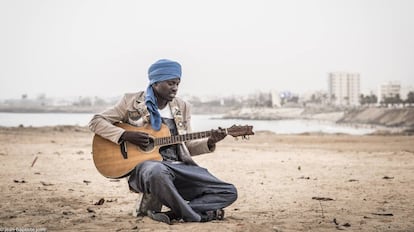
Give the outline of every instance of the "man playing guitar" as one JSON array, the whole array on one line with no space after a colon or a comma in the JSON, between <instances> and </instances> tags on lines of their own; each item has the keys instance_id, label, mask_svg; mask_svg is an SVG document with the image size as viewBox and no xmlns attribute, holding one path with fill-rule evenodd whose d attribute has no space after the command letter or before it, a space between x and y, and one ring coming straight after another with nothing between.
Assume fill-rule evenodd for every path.
<instances>
[{"instance_id":1,"label":"man playing guitar","mask_svg":"<svg viewBox=\"0 0 414 232\"><path fill-rule=\"evenodd\" d=\"M173 142L159 148L160 160L154 159L143 160L126 173L130 189L135 192L144 193L137 214L146 215L155 220L171 224L173 220L182 220L186 222L204 222L224 219L224 208L233 203L237 198L237 191L234 185L221 181L204 168L197 165L191 156L213 152L217 142L221 141L227 134L225 130L211 130L206 138L190 140L184 139L185 142ZM123 156L119 159L128 159L127 150L134 149L153 149L155 140L151 134L151 130L155 133L166 127L171 135L179 136L191 133L191 124L190 105L176 96L181 79L181 66L178 62L162 59L151 65L148 71L149 84L146 90L137 93L127 94L114 106L98 114L94 115L89 124L90 129L98 136L110 141L116 146L128 144L136 145L136 148L124 147ZM120 123L132 125L138 128L148 128L145 130L128 130L121 126L116 125ZM171 211L161 212L162 205L168 207Z\"/></svg>"}]
</instances>

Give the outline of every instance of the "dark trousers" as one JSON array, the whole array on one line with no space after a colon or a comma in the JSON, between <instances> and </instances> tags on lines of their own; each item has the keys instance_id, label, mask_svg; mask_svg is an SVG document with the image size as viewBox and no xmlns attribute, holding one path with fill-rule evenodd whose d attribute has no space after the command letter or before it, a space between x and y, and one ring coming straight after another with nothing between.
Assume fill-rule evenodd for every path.
<instances>
[{"instance_id":1,"label":"dark trousers","mask_svg":"<svg viewBox=\"0 0 414 232\"><path fill-rule=\"evenodd\" d=\"M209 173L207 169L197 166L189 165L182 163L174 163L166 161L145 161L136 167L132 172L129 178L129 185L131 189L137 192L146 192L157 197L162 204L168 207L177 215L181 217L185 221L193 221L197 222L201 220L200 215L207 211L215 210L227 207L237 199L237 190L233 185L222 181Z\"/></svg>"}]
</instances>

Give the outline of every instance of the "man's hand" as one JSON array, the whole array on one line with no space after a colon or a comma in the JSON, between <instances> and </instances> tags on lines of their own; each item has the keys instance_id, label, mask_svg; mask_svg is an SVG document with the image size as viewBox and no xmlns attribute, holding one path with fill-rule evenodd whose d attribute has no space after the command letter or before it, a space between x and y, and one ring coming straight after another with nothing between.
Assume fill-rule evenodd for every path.
<instances>
[{"instance_id":1,"label":"man's hand","mask_svg":"<svg viewBox=\"0 0 414 232\"><path fill-rule=\"evenodd\" d=\"M148 134L146 133L135 131L126 131L122 134L121 139L122 140L127 141L132 143L138 146L148 146L150 142L150 138Z\"/></svg>"},{"instance_id":2,"label":"man's hand","mask_svg":"<svg viewBox=\"0 0 414 232\"><path fill-rule=\"evenodd\" d=\"M209 148L211 148L218 142L222 140L227 136L226 132L219 127L219 130L212 130L212 134L211 135L208 139L208 141L207 143Z\"/></svg>"}]
</instances>

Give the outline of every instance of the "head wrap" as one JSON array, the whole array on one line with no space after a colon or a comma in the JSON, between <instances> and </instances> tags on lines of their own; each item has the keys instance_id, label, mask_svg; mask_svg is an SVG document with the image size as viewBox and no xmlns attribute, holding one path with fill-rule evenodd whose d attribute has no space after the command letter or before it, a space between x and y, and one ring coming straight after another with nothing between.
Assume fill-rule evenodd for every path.
<instances>
[{"instance_id":1,"label":"head wrap","mask_svg":"<svg viewBox=\"0 0 414 232\"><path fill-rule=\"evenodd\" d=\"M165 59L161 59L151 65L148 71L149 83L148 87L147 87L145 99L145 103L150 114L150 119L151 125L154 130L160 130L161 126L161 117L158 111L157 99L156 98L152 86L155 83L163 81L177 78L181 78L181 65L177 62Z\"/></svg>"}]
</instances>

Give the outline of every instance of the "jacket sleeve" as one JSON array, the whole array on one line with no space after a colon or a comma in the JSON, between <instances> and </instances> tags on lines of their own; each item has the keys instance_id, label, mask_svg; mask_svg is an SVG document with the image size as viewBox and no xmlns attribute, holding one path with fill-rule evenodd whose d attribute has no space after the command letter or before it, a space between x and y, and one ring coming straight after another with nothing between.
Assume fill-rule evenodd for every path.
<instances>
[{"instance_id":1,"label":"jacket sleeve","mask_svg":"<svg viewBox=\"0 0 414 232\"><path fill-rule=\"evenodd\" d=\"M127 113L127 108L126 95L124 95L120 101L114 106L109 108L98 114L95 114L91 120L88 125L91 131L113 142L118 144L121 136L125 130L119 127L113 125L114 123L123 121L126 117Z\"/></svg>"},{"instance_id":2,"label":"jacket sleeve","mask_svg":"<svg viewBox=\"0 0 414 232\"><path fill-rule=\"evenodd\" d=\"M191 155L191 156L195 156L207 153L210 153L214 151L215 149L215 145L212 146L210 150L207 144L207 142L208 138L203 139L191 141L186 143L186 145Z\"/></svg>"}]
</instances>

